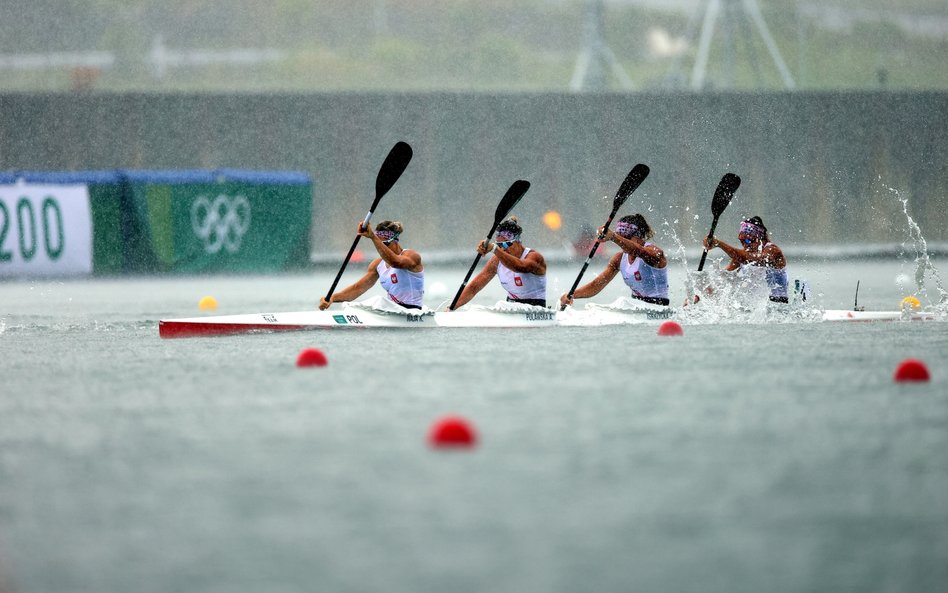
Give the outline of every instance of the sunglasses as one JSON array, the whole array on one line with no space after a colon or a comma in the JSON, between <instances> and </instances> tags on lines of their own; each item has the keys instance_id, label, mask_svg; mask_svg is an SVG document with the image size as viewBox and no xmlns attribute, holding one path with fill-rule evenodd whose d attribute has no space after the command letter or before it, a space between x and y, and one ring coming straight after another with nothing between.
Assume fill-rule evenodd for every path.
<instances>
[{"instance_id":1,"label":"sunglasses","mask_svg":"<svg viewBox=\"0 0 948 593\"><path fill-rule=\"evenodd\" d=\"M503 249L506 249L510 247L513 243L513 241L497 241L497 246Z\"/></svg>"},{"instance_id":2,"label":"sunglasses","mask_svg":"<svg viewBox=\"0 0 948 593\"><path fill-rule=\"evenodd\" d=\"M754 239L749 238L745 238L740 240L742 241L741 242L746 245L749 245L753 243L754 241Z\"/></svg>"}]
</instances>

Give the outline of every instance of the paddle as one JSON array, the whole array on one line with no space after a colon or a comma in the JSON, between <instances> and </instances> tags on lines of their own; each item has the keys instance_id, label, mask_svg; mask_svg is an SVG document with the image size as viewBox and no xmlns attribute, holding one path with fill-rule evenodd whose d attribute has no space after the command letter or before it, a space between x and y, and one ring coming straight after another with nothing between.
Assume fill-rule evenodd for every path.
<instances>
[{"instance_id":1,"label":"paddle","mask_svg":"<svg viewBox=\"0 0 948 593\"><path fill-rule=\"evenodd\" d=\"M517 180L510 187L498 205L495 212L494 222L487 235L486 242L490 241L499 225L520 200L529 188L531 184L524 180ZM454 310L455 306L468 283L481 257L479 252L474 260L448 310Z\"/></svg>"},{"instance_id":2,"label":"paddle","mask_svg":"<svg viewBox=\"0 0 948 593\"><path fill-rule=\"evenodd\" d=\"M720 216L729 204L736 190L739 188L741 181L740 177L732 173L726 173L721 179L716 189L713 197L711 206L713 219L708 236L709 241L713 238L714 232ZM703 269L706 259L708 253L708 249L704 249L698 268L699 273Z\"/></svg>"},{"instance_id":3,"label":"paddle","mask_svg":"<svg viewBox=\"0 0 948 593\"><path fill-rule=\"evenodd\" d=\"M395 144L386 157L378 172L376 183L376 196L367 214L362 223L362 228L366 227L382 197L388 192L405 170L412 157L412 149L407 143L399 141ZM331 297L347 265L355 250L361 235L357 234L326 296L326 301L331 302Z\"/></svg>"},{"instance_id":4,"label":"paddle","mask_svg":"<svg viewBox=\"0 0 948 593\"><path fill-rule=\"evenodd\" d=\"M614 198L612 210L603 228L604 231L608 229L616 214L619 209L648 175L650 170L645 164L636 164L628 174L622 183ZM571 299L578 286L580 281L596 252L602 240L600 235L594 244L576 279L568 293L568 299ZM566 305L562 305L561 310L565 309Z\"/></svg>"}]
</instances>

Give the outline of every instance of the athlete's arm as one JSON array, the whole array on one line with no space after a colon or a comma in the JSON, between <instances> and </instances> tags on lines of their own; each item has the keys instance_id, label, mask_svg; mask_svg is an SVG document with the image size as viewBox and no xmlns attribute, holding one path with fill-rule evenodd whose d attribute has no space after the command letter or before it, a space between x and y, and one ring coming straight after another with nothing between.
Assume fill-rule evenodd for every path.
<instances>
[{"instance_id":1,"label":"athlete's arm","mask_svg":"<svg viewBox=\"0 0 948 593\"><path fill-rule=\"evenodd\" d=\"M501 249L496 249L495 253L499 263L503 263L507 268L513 271L523 273L528 273L541 276L546 274L546 266L545 261L541 254L534 250L530 251L525 258L521 259L510 254Z\"/></svg>"},{"instance_id":2,"label":"athlete's arm","mask_svg":"<svg viewBox=\"0 0 948 593\"><path fill-rule=\"evenodd\" d=\"M321 297L320 302L319 309L324 310L328 308L332 302L345 302L353 300L359 297L372 287L378 280L378 274L376 269L381 260L377 257L369 266L365 275L355 282L346 288L336 292L331 297L331 301L326 301L325 297Z\"/></svg>"},{"instance_id":3,"label":"athlete's arm","mask_svg":"<svg viewBox=\"0 0 948 593\"><path fill-rule=\"evenodd\" d=\"M654 245L646 245L639 237L627 238L607 230L607 236L614 242L625 252L642 259L645 263L654 268L664 268L667 264L667 260L662 249Z\"/></svg>"},{"instance_id":4,"label":"athlete's arm","mask_svg":"<svg viewBox=\"0 0 948 593\"><path fill-rule=\"evenodd\" d=\"M465 287L454 308L454 310L466 304L487 285L488 282L496 275L497 271L498 259L493 256L484 267Z\"/></svg>"},{"instance_id":5,"label":"athlete's arm","mask_svg":"<svg viewBox=\"0 0 948 593\"><path fill-rule=\"evenodd\" d=\"M400 269L406 269L413 272L419 272L422 270L421 255L412 250L404 250L398 255L376 235L373 232L370 237L379 255L389 266Z\"/></svg>"},{"instance_id":6,"label":"athlete's arm","mask_svg":"<svg viewBox=\"0 0 948 593\"><path fill-rule=\"evenodd\" d=\"M624 253L617 253L612 256L607 264L605 269L595 278L586 284L576 289L572 298L568 298L568 293L564 294L560 297L560 305L573 304L573 299L578 298L589 298L597 295L615 277L619 270L619 266Z\"/></svg>"}]
</instances>

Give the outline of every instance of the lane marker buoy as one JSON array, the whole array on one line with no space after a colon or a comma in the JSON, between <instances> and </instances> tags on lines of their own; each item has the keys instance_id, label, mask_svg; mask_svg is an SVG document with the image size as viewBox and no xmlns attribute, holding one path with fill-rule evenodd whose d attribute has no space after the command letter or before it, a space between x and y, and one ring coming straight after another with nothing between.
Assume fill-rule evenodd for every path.
<instances>
[{"instance_id":1,"label":"lane marker buoy","mask_svg":"<svg viewBox=\"0 0 948 593\"><path fill-rule=\"evenodd\" d=\"M201 298L198 304L199 309L203 311L216 310L218 305L217 300L212 296L207 295Z\"/></svg>"},{"instance_id":2,"label":"lane marker buoy","mask_svg":"<svg viewBox=\"0 0 948 593\"><path fill-rule=\"evenodd\" d=\"M445 416L435 421L429 430L428 439L430 446L437 448L466 448L473 447L477 441L477 434L469 421L459 416Z\"/></svg>"},{"instance_id":3,"label":"lane marker buoy","mask_svg":"<svg viewBox=\"0 0 948 593\"><path fill-rule=\"evenodd\" d=\"M899 364L896 369L893 377L895 382L926 382L930 380L930 374L925 364L921 360L915 359L906 359Z\"/></svg>"},{"instance_id":4,"label":"lane marker buoy","mask_svg":"<svg viewBox=\"0 0 948 593\"><path fill-rule=\"evenodd\" d=\"M296 363L297 367L322 367L328 364L327 358L321 350L314 348L306 348L299 353Z\"/></svg>"},{"instance_id":5,"label":"lane marker buoy","mask_svg":"<svg viewBox=\"0 0 948 593\"><path fill-rule=\"evenodd\" d=\"M908 309L917 310L921 308L921 304L918 298L910 295L903 298L900 305L900 309L904 310Z\"/></svg>"},{"instance_id":6,"label":"lane marker buoy","mask_svg":"<svg viewBox=\"0 0 948 593\"><path fill-rule=\"evenodd\" d=\"M683 336L683 328L677 321L669 320L662 323L658 328L657 335L662 336Z\"/></svg>"}]
</instances>

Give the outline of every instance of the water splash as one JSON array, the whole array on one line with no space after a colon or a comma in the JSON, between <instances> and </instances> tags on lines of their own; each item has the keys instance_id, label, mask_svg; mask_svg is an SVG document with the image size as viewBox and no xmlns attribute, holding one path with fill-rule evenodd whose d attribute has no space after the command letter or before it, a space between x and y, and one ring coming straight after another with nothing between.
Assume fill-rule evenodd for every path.
<instances>
[{"instance_id":1,"label":"water splash","mask_svg":"<svg viewBox=\"0 0 948 593\"><path fill-rule=\"evenodd\" d=\"M912 247L915 253L915 265L914 278L916 286L916 291L919 296L929 296L925 284L925 273L929 271L939 295L937 308L948 309L948 294L943 285L938 272L931 260L927 250L927 243L919 226L910 215L908 209L908 198L896 189L882 185L901 202L903 213L907 219L909 237L912 242Z\"/></svg>"},{"instance_id":2,"label":"water splash","mask_svg":"<svg viewBox=\"0 0 948 593\"><path fill-rule=\"evenodd\" d=\"M774 303L769 300L770 288L767 284L765 268L744 268L742 272L730 272L713 266L701 272L694 272L694 281L702 288L700 301L678 309L676 317L683 322L690 324L766 324L819 322L823 318L820 308L802 299L801 295L791 291L789 304Z\"/></svg>"},{"instance_id":3,"label":"water splash","mask_svg":"<svg viewBox=\"0 0 948 593\"><path fill-rule=\"evenodd\" d=\"M662 224L665 228L668 235L676 246L673 254L667 258L671 261L675 261L680 263L685 274L686 284L686 292L685 299L690 298L694 293L694 280L688 262L684 244L672 224L664 217ZM679 220L676 218L673 224L678 224Z\"/></svg>"}]
</instances>

